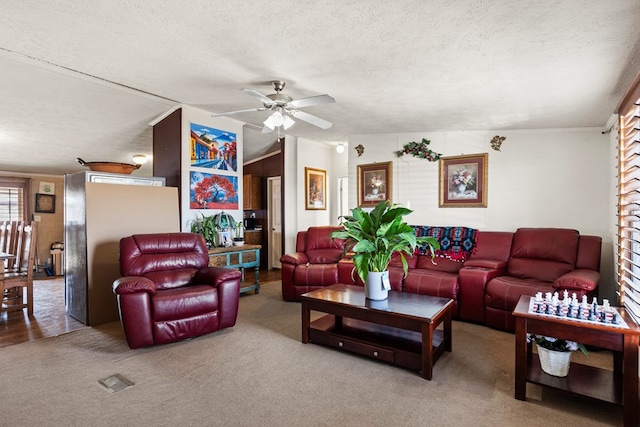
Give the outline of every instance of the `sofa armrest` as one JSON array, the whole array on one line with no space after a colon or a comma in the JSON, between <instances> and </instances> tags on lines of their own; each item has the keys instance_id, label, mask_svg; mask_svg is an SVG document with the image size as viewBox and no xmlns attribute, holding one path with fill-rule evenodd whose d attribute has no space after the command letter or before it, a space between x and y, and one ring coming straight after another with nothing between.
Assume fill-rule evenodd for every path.
<instances>
[{"instance_id":1,"label":"sofa armrest","mask_svg":"<svg viewBox=\"0 0 640 427\"><path fill-rule=\"evenodd\" d=\"M116 295L120 295L133 294L141 292L146 292L152 295L156 294L156 286L154 282L146 277L138 276L125 276L117 279L113 282L112 289Z\"/></svg>"},{"instance_id":2,"label":"sofa armrest","mask_svg":"<svg viewBox=\"0 0 640 427\"><path fill-rule=\"evenodd\" d=\"M305 253L301 252L297 252L293 254L285 254L281 257L280 262L282 263L296 265L303 265L308 263L308 258Z\"/></svg>"},{"instance_id":3,"label":"sofa armrest","mask_svg":"<svg viewBox=\"0 0 640 427\"><path fill-rule=\"evenodd\" d=\"M242 274L239 270L225 267L206 267L197 271L196 275L194 277L192 282L200 284L207 284L218 288L224 282L236 280L241 280Z\"/></svg>"},{"instance_id":4,"label":"sofa armrest","mask_svg":"<svg viewBox=\"0 0 640 427\"><path fill-rule=\"evenodd\" d=\"M598 285L600 278L600 274L598 271L586 269L576 269L561 276L555 280L553 287L555 289L562 289L583 291L586 293L593 291Z\"/></svg>"},{"instance_id":5,"label":"sofa armrest","mask_svg":"<svg viewBox=\"0 0 640 427\"><path fill-rule=\"evenodd\" d=\"M480 323L485 323L485 289L488 282L494 278L503 275L506 269L506 263L502 261L492 260L474 260L474 262L470 261L466 261L458 273L459 277L459 293L458 297L459 315L459 319Z\"/></svg>"}]
</instances>

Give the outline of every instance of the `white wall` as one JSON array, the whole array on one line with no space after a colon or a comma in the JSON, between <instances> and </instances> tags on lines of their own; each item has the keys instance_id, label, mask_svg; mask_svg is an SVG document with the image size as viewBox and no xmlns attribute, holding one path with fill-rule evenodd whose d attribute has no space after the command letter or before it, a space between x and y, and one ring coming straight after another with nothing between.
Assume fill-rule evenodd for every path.
<instances>
[{"instance_id":1,"label":"white wall","mask_svg":"<svg viewBox=\"0 0 640 427\"><path fill-rule=\"evenodd\" d=\"M243 205L243 148L243 123L227 117L211 117L211 112L187 105L182 105L182 149L181 168L182 172L181 204L182 221L181 228L184 232L190 230L190 221L203 215L208 216L220 213L220 209L204 210L191 210L189 205L190 193L190 173L192 169L207 173L219 173L225 175L238 177L238 209L224 211L230 214L238 221L242 221ZM217 129L229 131L236 134L238 165L237 171L220 171L204 168L192 168L190 164L190 123L194 123Z\"/></svg>"},{"instance_id":2,"label":"white wall","mask_svg":"<svg viewBox=\"0 0 640 427\"><path fill-rule=\"evenodd\" d=\"M356 135L349 138L349 200L352 207L357 203L357 164L392 161L393 192L392 201L406 205L408 201L414 213L407 217L408 223L433 226L460 225L486 230L498 230L513 231L519 227L559 227L576 229L582 234L598 235L603 238L602 278L601 283L606 298L613 295L612 245L610 204L611 200L611 176L609 135L603 135L600 129L497 130L461 132L430 132L399 134ZM393 153L409 141L421 141L422 137L431 140L430 148L446 157L467 154L488 153L488 169L487 208L442 208L438 207L439 162L431 162L406 155L398 159ZM494 135L506 136L500 151L491 150L489 142ZM362 144L366 149L360 158L353 147Z\"/></svg>"}]
</instances>

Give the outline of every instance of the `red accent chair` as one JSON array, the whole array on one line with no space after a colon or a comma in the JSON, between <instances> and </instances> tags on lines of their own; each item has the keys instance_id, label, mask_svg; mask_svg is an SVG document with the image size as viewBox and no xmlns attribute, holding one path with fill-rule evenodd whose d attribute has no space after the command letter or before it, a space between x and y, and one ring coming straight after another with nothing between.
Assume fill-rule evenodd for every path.
<instances>
[{"instance_id":1,"label":"red accent chair","mask_svg":"<svg viewBox=\"0 0 640 427\"><path fill-rule=\"evenodd\" d=\"M292 254L286 254L281 257L282 269L282 289L283 299L287 301L299 301L302 294L334 284L339 283L338 264L344 253L344 240L331 238L331 232L343 229L335 226L313 226L304 231L298 232L296 242L296 252Z\"/></svg>"},{"instance_id":2,"label":"red accent chair","mask_svg":"<svg viewBox=\"0 0 640 427\"><path fill-rule=\"evenodd\" d=\"M210 267L207 247L202 235L191 233L134 234L120 240L120 270L122 277L113 282L113 290L117 297L119 312L126 338L130 348L169 343L209 333L235 325L238 312L240 271L228 268Z\"/></svg>"}]
</instances>

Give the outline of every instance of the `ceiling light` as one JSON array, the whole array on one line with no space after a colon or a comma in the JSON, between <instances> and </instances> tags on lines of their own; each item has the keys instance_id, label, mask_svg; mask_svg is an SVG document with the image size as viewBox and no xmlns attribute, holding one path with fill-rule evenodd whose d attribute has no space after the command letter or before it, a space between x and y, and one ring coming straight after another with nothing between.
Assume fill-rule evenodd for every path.
<instances>
[{"instance_id":1,"label":"ceiling light","mask_svg":"<svg viewBox=\"0 0 640 427\"><path fill-rule=\"evenodd\" d=\"M147 158L146 155L142 154L135 154L132 159L134 163L139 164L141 165L146 163L147 162Z\"/></svg>"},{"instance_id":2,"label":"ceiling light","mask_svg":"<svg viewBox=\"0 0 640 427\"><path fill-rule=\"evenodd\" d=\"M289 129L295 122L292 118L287 115L286 114L283 118L283 126L285 130Z\"/></svg>"},{"instance_id":3,"label":"ceiling light","mask_svg":"<svg viewBox=\"0 0 640 427\"><path fill-rule=\"evenodd\" d=\"M336 146L336 152L340 154L342 154L345 150L344 144L341 143Z\"/></svg>"},{"instance_id":4,"label":"ceiling light","mask_svg":"<svg viewBox=\"0 0 640 427\"><path fill-rule=\"evenodd\" d=\"M271 130L273 130L278 127L283 126L285 130L291 127L295 122L292 118L287 115L289 114L283 114L281 110L277 110L262 123Z\"/></svg>"}]
</instances>

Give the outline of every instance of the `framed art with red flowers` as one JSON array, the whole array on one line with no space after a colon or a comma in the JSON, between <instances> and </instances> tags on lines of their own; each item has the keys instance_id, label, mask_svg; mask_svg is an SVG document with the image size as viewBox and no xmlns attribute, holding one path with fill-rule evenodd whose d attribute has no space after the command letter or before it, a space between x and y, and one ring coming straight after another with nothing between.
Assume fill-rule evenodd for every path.
<instances>
[{"instance_id":1,"label":"framed art with red flowers","mask_svg":"<svg viewBox=\"0 0 640 427\"><path fill-rule=\"evenodd\" d=\"M382 162L357 166L358 190L358 207L375 207L380 201L387 200L392 201L392 162Z\"/></svg>"},{"instance_id":2,"label":"framed art with red flowers","mask_svg":"<svg viewBox=\"0 0 640 427\"><path fill-rule=\"evenodd\" d=\"M439 207L487 207L487 185L488 153L465 155L440 158L439 182Z\"/></svg>"}]
</instances>

